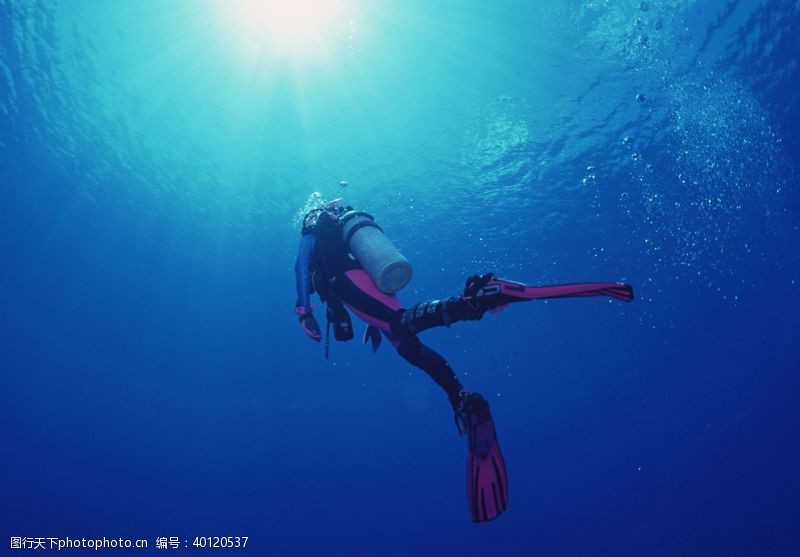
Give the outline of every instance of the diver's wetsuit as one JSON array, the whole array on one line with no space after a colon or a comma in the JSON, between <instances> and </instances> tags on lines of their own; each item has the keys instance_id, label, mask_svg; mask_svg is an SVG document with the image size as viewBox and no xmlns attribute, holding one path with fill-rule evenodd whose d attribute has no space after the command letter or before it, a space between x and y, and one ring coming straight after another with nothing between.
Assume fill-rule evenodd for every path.
<instances>
[{"instance_id":1,"label":"diver's wetsuit","mask_svg":"<svg viewBox=\"0 0 800 557\"><path fill-rule=\"evenodd\" d=\"M398 353L411 364L425 371L446 392L451 403L455 408L463 391L462 386L448 362L441 355L421 342L416 333L437 326L446 326L457 321L480 319L486 309L476 307L461 296L419 304L407 309L401 306L397 296L383 293L348 251L333 214L328 219L323 213L314 225L304 228L295 268L298 294L298 314L311 309L310 295L315 289L322 300L329 304L343 303L364 321L380 330L395 347Z\"/></svg>"}]
</instances>

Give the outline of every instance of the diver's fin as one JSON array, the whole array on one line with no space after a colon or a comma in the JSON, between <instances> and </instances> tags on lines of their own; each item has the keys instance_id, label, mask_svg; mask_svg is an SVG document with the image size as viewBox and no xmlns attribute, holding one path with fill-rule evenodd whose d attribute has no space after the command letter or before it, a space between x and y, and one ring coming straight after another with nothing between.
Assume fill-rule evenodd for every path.
<instances>
[{"instance_id":1,"label":"diver's fin","mask_svg":"<svg viewBox=\"0 0 800 557\"><path fill-rule=\"evenodd\" d=\"M539 299L606 296L626 302L633 301L633 287L623 283L599 282L549 285L543 286L531 286L518 282L495 278L489 274L475 280L480 286L471 290L468 297L483 303L491 312L498 312L510 303Z\"/></svg>"},{"instance_id":2,"label":"diver's fin","mask_svg":"<svg viewBox=\"0 0 800 557\"><path fill-rule=\"evenodd\" d=\"M483 522L495 519L506 509L508 498L508 485L505 463L497 440L496 433L488 402L479 393L469 393L463 400L464 425L468 434L467 493L470 511L473 522Z\"/></svg>"}]
</instances>

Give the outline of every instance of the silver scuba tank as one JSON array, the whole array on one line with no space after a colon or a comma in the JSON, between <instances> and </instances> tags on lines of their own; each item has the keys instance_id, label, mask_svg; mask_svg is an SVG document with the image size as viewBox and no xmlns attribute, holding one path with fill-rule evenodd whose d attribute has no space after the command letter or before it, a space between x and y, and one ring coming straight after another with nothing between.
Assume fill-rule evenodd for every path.
<instances>
[{"instance_id":1,"label":"silver scuba tank","mask_svg":"<svg viewBox=\"0 0 800 557\"><path fill-rule=\"evenodd\" d=\"M345 213L339 217L342 228L343 238L349 250L354 256L380 290L387 294L393 294L403 288L410 280L413 270L408 260L404 257L384 234L382 230L374 221L374 217L367 212L353 210Z\"/></svg>"}]
</instances>

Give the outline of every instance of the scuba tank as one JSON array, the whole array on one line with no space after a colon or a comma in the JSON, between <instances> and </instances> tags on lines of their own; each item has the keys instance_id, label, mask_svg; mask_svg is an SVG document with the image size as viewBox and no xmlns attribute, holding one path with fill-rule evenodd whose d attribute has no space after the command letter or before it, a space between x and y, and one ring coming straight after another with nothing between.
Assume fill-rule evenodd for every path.
<instances>
[{"instance_id":1,"label":"scuba tank","mask_svg":"<svg viewBox=\"0 0 800 557\"><path fill-rule=\"evenodd\" d=\"M372 215L362 211L350 210L338 217L345 244L379 289L386 294L394 294L405 286L411 278L413 269L408 260L404 257L384 234L382 229L376 224Z\"/></svg>"}]
</instances>

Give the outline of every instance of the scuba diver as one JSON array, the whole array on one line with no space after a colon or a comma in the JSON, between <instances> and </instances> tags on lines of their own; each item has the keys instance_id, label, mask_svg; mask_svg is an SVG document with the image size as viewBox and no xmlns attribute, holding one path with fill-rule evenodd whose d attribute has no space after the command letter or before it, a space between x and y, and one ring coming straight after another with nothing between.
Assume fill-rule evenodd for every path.
<instances>
[{"instance_id":1,"label":"scuba diver","mask_svg":"<svg viewBox=\"0 0 800 557\"><path fill-rule=\"evenodd\" d=\"M421 303L408 307L402 305L395 293L411 279L412 267L385 236L370 214L345 205L341 198L321 205L307 213L303 221L300 246L295 268L298 299L295 310L304 333L314 341L322 342L322 331L312 309L311 294L315 291L326 305L327 334L325 340L325 357L328 357L330 328L338 341L351 340L354 335L351 319L345 305L367 324L363 339L376 352L384 336L405 360L426 372L446 393L453 410L459 434L468 437L467 490L469 507L473 522L491 521L506 509L508 494L507 475L488 402L478 393L466 391L447 360L420 340L419 333L434 327L447 326L460 321L481 319L487 311L496 312L512 303L548 298L608 296L628 302L633 299L633 287L620 283L585 283L532 287L521 283L495 278L492 273L470 276L461 295Z\"/></svg>"}]
</instances>

